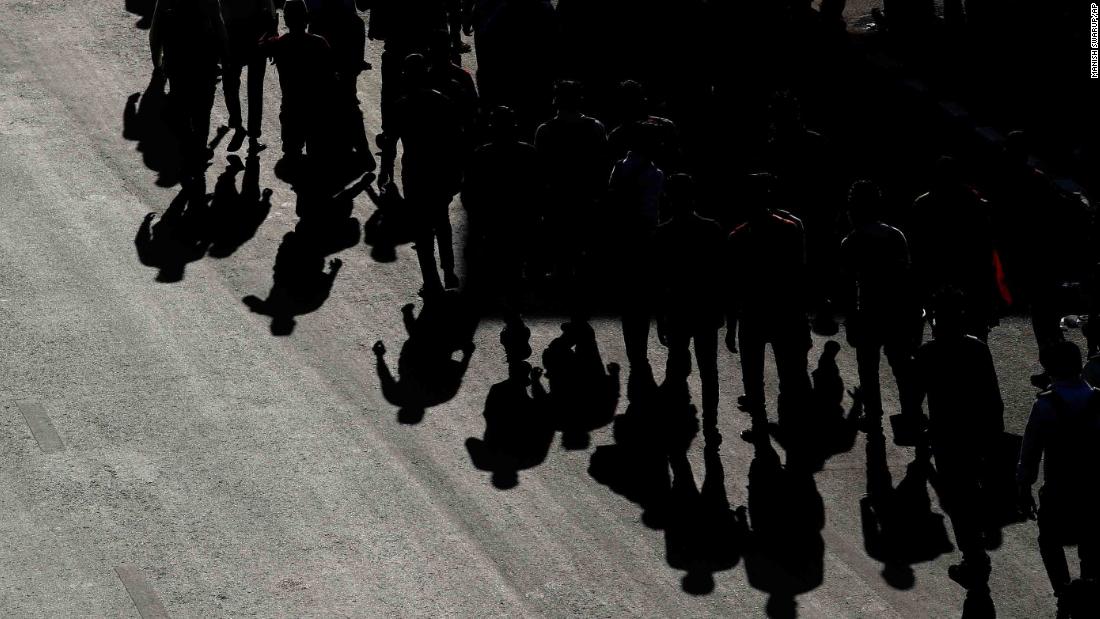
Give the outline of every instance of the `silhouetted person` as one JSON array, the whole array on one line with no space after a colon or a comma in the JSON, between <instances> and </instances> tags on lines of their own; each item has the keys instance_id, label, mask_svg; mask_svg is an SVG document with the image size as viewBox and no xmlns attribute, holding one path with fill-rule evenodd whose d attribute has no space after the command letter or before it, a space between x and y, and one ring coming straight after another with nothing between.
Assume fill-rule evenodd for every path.
<instances>
[{"instance_id":1,"label":"silhouetted person","mask_svg":"<svg viewBox=\"0 0 1100 619\"><path fill-rule=\"evenodd\" d=\"M1089 245L1086 239L1088 232L1087 212L1079 196L1067 196L1047 175L1030 165L1026 136L1020 132L1011 132L1005 143L994 209L1000 235L999 248L1014 296L1025 298L1029 302L1033 330L1040 350L1064 339L1059 323L1063 313L1061 287L1065 282L1079 281L1091 265L1087 258Z\"/></svg>"},{"instance_id":2,"label":"silhouetted person","mask_svg":"<svg viewBox=\"0 0 1100 619\"><path fill-rule=\"evenodd\" d=\"M936 162L932 189L915 200L906 233L910 246L916 283L920 287L921 303L928 308L934 294L947 287L960 291L965 301L966 333L985 340L994 321L994 294L995 282L993 244L989 205L974 189L965 183L957 160L944 156Z\"/></svg>"},{"instance_id":3,"label":"silhouetted person","mask_svg":"<svg viewBox=\"0 0 1100 619\"><path fill-rule=\"evenodd\" d=\"M724 323L720 275L724 235L717 223L696 214L696 198L693 180L685 174L672 175L666 184L663 205L669 219L656 228L655 243L659 298L657 302L658 331L668 348L667 380L685 380L691 370L690 347L693 342L702 388L702 414L704 433L709 446L717 447L721 439L716 427L719 395L717 360L718 332Z\"/></svg>"},{"instance_id":4,"label":"silhouetted person","mask_svg":"<svg viewBox=\"0 0 1100 619\"><path fill-rule=\"evenodd\" d=\"M1038 516L1040 553L1058 603L1058 617L1096 616L1099 609L1094 605L1084 610L1079 604L1095 604L1096 585L1100 570L1100 502L1096 490L1096 472L1100 470L1100 393L1081 378L1081 350L1073 342L1057 342L1041 352L1041 362L1052 381L1051 388L1039 394L1031 412L1024 435L1017 475L1021 508L1032 516L1036 506L1030 489L1038 478L1040 460L1043 461L1044 483L1041 489ZM1063 546L1078 544L1083 585L1073 586ZM1091 588L1093 597L1087 600L1073 593Z\"/></svg>"},{"instance_id":5,"label":"silhouetted person","mask_svg":"<svg viewBox=\"0 0 1100 619\"><path fill-rule=\"evenodd\" d=\"M810 273L810 311L829 313L829 304L837 291L837 249L840 236L839 226L845 189L838 180L844 177L834 163L836 157L829 149L825 138L818 132L807 128L802 118L800 102L787 91L773 97L768 109L771 123L765 151L765 162L767 169L776 175L779 198L785 208L804 223L807 248L807 262Z\"/></svg>"},{"instance_id":6,"label":"silhouetted person","mask_svg":"<svg viewBox=\"0 0 1100 619\"><path fill-rule=\"evenodd\" d=\"M989 348L980 340L965 333L965 307L967 302L960 292L944 292L937 296L933 309L933 339L920 347L915 357L915 381L921 395L927 397L929 421L928 433L938 472L938 488L955 531L955 539L963 557L962 562L949 568L951 578L968 589L986 589L990 568L990 561L983 538L984 497L988 494L983 486L983 473L994 456L997 442L1004 430L1003 405L996 372Z\"/></svg>"},{"instance_id":7,"label":"silhouetted person","mask_svg":"<svg viewBox=\"0 0 1100 619\"><path fill-rule=\"evenodd\" d=\"M424 283L422 293L427 296L437 294L446 288L457 288L459 283L456 275L449 209L450 203L461 187L462 177L463 127L459 111L453 101L430 86L427 63L422 55L414 54L406 58L405 81L407 93L395 103L390 115L383 119L383 133L379 138L382 149L382 166L378 184L384 185L392 179L398 142L403 143L402 184L407 206L414 212L413 221L417 227L415 245ZM445 276L441 282L436 264L434 244L439 241L439 264Z\"/></svg>"},{"instance_id":8,"label":"silhouetted person","mask_svg":"<svg viewBox=\"0 0 1100 619\"><path fill-rule=\"evenodd\" d=\"M202 186L206 163L212 155L207 146L207 141L219 67L229 55L227 36L218 0L158 0L153 16L149 36L154 68L166 75L169 84L174 126L179 140L183 162L184 179L189 185L196 183Z\"/></svg>"},{"instance_id":9,"label":"silhouetted person","mask_svg":"<svg viewBox=\"0 0 1100 619\"><path fill-rule=\"evenodd\" d=\"M299 0L288 0L284 8L284 20L289 32L266 41L260 46L264 53L272 58L278 70L282 95L280 118L282 129L282 147L284 160L293 165L301 159L303 147L307 149L311 158L321 155L321 142L330 127L323 103L331 95L335 78L335 68L331 47L322 37L306 32L308 17L305 4Z\"/></svg>"},{"instance_id":10,"label":"silhouetted person","mask_svg":"<svg viewBox=\"0 0 1100 619\"><path fill-rule=\"evenodd\" d=\"M634 143L624 159L617 162L612 169L607 196L608 210L611 220L606 224L607 236L617 240L615 261L621 286L623 336L628 359L632 366L648 362L647 348L654 301L653 270L656 265L653 253L653 238L660 220L660 205L665 189L666 175L655 163L652 136L644 133ZM589 215L587 226L602 226Z\"/></svg>"},{"instance_id":11,"label":"silhouetted person","mask_svg":"<svg viewBox=\"0 0 1100 619\"><path fill-rule=\"evenodd\" d=\"M643 138L652 141L655 161L661 169L670 174L681 169L680 137L676 125L669 119L649 114L648 103L643 86L636 81L626 80L619 85L616 94L618 123L608 136L610 155L617 160L625 157L633 145Z\"/></svg>"},{"instance_id":12,"label":"silhouetted person","mask_svg":"<svg viewBox=\"0 0 1100 619\"><path fill-rule=\"evenodd\" d=\"M540 195L540 175L537 154L533 146L518 139L514 113L508 108L501 107L494 110L489 119L487 143L474 150L467 165L463 183L462 202L468 213L468 232L467 251L470 260L471 285L512 294L518 293L534 233Z\"/></svg>"},{"instance_id":13,"label":"silhouetted person","mask_svg":"<svg viewBox=\"0 0 1100 619\"><path fill-rule=\"evenodd\" d=\"M462 124L465 140L463 156L479 144L474 142L479 110L479 95L473 78L467 70L453 60L449 35L443 29L432 33L427 55L429 82L432 88L439 91L453 101Z\"/></svg>"},{"instance_id":14,"label":"silhouetted person","mask_svg":"<svg viewBox=\"0 0 1100 619\"><path fill-rule=\"evenodd\" d=\"M477 83L486 106L506 105L514 110L525 135L550 113L548 105L557 71L558 23L555 10L550 0L476 0L471 7L470 20L477 60Z\"/></svg>"},{"instance_id":15,"label":"silhouetted person","mask_svg":"<svg viewBox=\"0 0 1100 619\"><path fill-rule=\"evenodd\" d=\"M606 131L601 122L582 113L581 106L583 101L580 84L575 82L558 82L554 95L555 117L540 125L535 135L535 146L538 152L547 188L545 222L553 270L557 275L568 278L573 276L580 258L588 248L590 233L597 206L606 190L609 170Z\"/></svg>"},{"instance_id":16,"label":"silhouetted person","mask_svg":"<svg viewBox=\"0 0 1100 619\"><path fill-rule=\"evenodd\" d=\"M922 329L920 309L913 296L908 245L903 232L881 221L882 197L877 186L868 181L859 181L852 186L849 196L849 217L853 231L842 241L840 250L842 265L851 282L850 307L845 327L848 341L856 350L861 393L869 426L878 424L883 413L879 380L880 353L885 353L897 382L902 414L915 416L901 419L914 423L921 414L919 396L912 385L912 357L920 341ZM895 440L906 442L903 437L895 436Z\"/></svg>"},{"instance_id":17,"label":"silhouetted person","mask_svg":"<svg viewBox=\"0 0 1100 619\"><path fill-rule=\"evenodd\" d=\"M412 53L425 53L432 33L447 28L447 5L450 0L370 0L371 12L368 34L369 39L384 41L384 49L381 55L381 87L380 100L383 125L394 104L406 93L403 75L405 59Z\"/></svg>"},{"instance_id":18,"label":"silhouetted person","mask_svg":"<svg viewBox=\"0 0 1100 619\"><path fill-rule=\"evenodd\" d=\"M740 407L751 414L754 428L742 435L747 440L766 439L764 381L765 345L771 344L778 373L780 397L779 412L805 405L810 390L807 353L812 344L806 310L806 272L804 236L800 223L777 210L774 204L774 178L765 173L751 176L745 203L746 221L734 229L727 239L726 300L728 333L725 341L732 352L740 350L744 394L738 400Z\"/></svg>"},{"instance_id":19,"label":"silhouetted person","mask_svg":"<svg viewBox=\"0 0 1100 619\"><path fill-rule=\"evenodd\" d=\"M370 66L364 59L366 48L366 28L363 20L352 5L343 0L320 0L316 9L310 8L309 32L325 39L331 46L335 72L332 99L324 102L324 109L334 116L332 131L328 138L332 145L335 153L349 154L356 164L356 170L373 171L375 163L365 129L357 91L359 74Z\"/></svg>"},{"instance_id":20,"label":"silhouetted person","mask_svg":"<svg viewBox=\"0 0 1100 619\"><path fill-rule=\"evenodd\" d=\"M236 151L246 131L249 139L249 152L255 153L265 148L258 139L262 136L263 86L267 61L259 46L261 39L276 35L278 31L278 18L273 0L221 0L221 9L228 35L230 55L223 69L223 91L229 116L228 126L238 132L232 140L229 150ZM247 131L245 127L240 97L242 71L246 66L248 71L247 92L248 110Z\"/></svg>"}]
</instances>

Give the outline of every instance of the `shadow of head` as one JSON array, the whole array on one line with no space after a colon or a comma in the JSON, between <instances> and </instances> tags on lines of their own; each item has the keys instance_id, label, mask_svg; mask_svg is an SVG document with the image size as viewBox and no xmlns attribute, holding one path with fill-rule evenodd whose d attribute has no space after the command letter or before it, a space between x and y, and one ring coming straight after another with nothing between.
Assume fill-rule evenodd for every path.
<instances>
[{"instance_id":1,"label":"shadow of head","mask_svg":"<svg viewBox=\"0 0 1100 619\"><path fill-rule=\"evenodd\" d=\"M793 597L786 595L772 594L769 598L766 605L766 616L772 619L795 619L797 616L797 605L796 601Z\"/></svg>"},{"instance_id":2,"label":"shadow of head","mask_svg":"<svg viewBox=\"0 0 1100 619\"><path fill-rule=\"evenodd\" d=\"M900 590L910 590L915 584L915 575L910 565L902 563L887 563L884 567L882 573L883 578L892 588Z\"/></svg>"},{"instance_id":3,"label":"shadow of head","mask_svg":"<svg viewBox=\"0 0 1100 619\"><path fill-rule=\"evenodd\" d=\"M293 333L293 331L296 325L296 321L290 316L274 316L270 326L271 335L278 336L288 336Z\"/></svg>"},{"instance_id":4,"label":"shadow of head","mask_svg":"<svg viewBox=\"0 0 1100 619\"><path fill-rule=\"evenodd\" d=\"M423 408L406 406L399 409L397 415L398 422L404 425L415 425L420 423L423 419L425 415L425 411Z\"/></svg>"},{"instance_id":5,"label":"shadow of head","mask_svg":"<svg viewBox=\"0 0 1100 619\"><path fill-rule=\"evenodd\" d=\"M713 592L715 588L715 581L712 573L705 570L690 571L683 577L681 582L683 591L692 595L707 595Z\"/></svg>"},{"instance_id":6,"label":"shadow of head","mask_svg":"<svg viewBox=\"0 0 1100 619\"><path fill-rule=\"evenodd\" d=\"M506 490L514 488L518 485L519 481L517 471L510 469L501 469L493 472L491 480L494 487L500 490Z\"/></svg>"}]
</instances>

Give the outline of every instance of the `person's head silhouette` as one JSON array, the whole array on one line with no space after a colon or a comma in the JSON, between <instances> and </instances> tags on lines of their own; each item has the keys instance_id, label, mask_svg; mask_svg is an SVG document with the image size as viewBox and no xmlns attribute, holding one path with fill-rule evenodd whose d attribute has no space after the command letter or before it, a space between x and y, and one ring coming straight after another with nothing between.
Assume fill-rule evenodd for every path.
<instances>
[{"instance_id":1,"label":"person's head silhouette","mask_svg":"<svg viewBox=\"0 0 1100 619\"><path fill-rule=\"evenodd\" d=\"M850 220L853 226L862 226L879 220L882 197L878 186L869 180L858 180L851 186L848 196L848 210Z\"/></svg>"},{"instance_id":2,"label":"person's head silhouette","mask_svg":"<svg viewBox=\"0 0 1100 619\"><path fill-rule=\"evenodd\" d=\"M491 110L488 121L488 131L491 142L507 142L515 139L517 124L515 113L512 109L506 106L499 106Z\"/></svg>"},{"instance_id":3,"label":"person's head silhouette","mask_svg":"<svg viewBox=\"0 0 1100 619\"><path fill-rule=\"evenodd\" d=\"M284 6L284 20L289 31L293 33L300 33L305 31L308 21L308 11L305 3L301 0L287 0Z\"/></svg>"},{"instance_id":4,"label":"person's head silhouette","mask_svg":"<svg viewBox=\"0 0 1100 619\"><path fill-rule=\"evenodd\" d=\"M583 101L582 88L579 82L567 80L562 80L555 85L554 92L554 106L558 114L574 114L579 113Z\"/></svg>"},{"instance_id":5,"label":"person's head silhouette","mask_svg":"<svg viewBox=\"0 0 1100 619\"><path fill-rule=\"evenodd\" d=\"M691 215L695 209L695 190L693 178L689 174L677 173L669 177L665 185L664 202L664 208L668 217L675 219Z\"/></svg>"},{"instance_id":6,"label":"person's head silhouette","mask_svg":"<svg viewBox=\"0 0 1100 619\"><path fill-rule=\"evenodd\" d=\"M428 65L426 60L422 54L415 53L407 56L404 61L402 69L402 76L407 90L412 91L427 87L428 69Z\"/></svg>"},{"instance_id":7,"label":"person's head silhouette","mask_svg":"<svg viewBox=\"0 0 1100 619\"><path fill-rule=\"evenodd\" d=\"M1060 341L1047 346L1040 352L1040 363L1053 380L1072 380L1080 377L1083 369L1081 348L1076 343L1069 341Z\"/></svg>"},{"instance_id":8,"label":"person's head silhouette","mask_svg":"<svg viewBox=\"0 0 1100 619\"><path fill-rule=\"evenodd\" d=\"M946 288L938 293L933 302L932 325L934 337L939 338L960 336L964 334L964 306L962 294L956 290Z\"/></svg>"}]
</instances>

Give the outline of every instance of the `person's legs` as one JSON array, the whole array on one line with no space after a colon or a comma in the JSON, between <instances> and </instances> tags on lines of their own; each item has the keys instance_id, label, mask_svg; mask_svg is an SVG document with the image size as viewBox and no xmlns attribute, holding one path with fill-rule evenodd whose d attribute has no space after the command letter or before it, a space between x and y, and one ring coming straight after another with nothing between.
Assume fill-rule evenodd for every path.
<instances>
[{"instance_id":1,"label":"person's legs","mask_svg":"<svg viewBox=\"0 0 1100 619\"><path fill-rule=\"evenodd\" d=\"M912 345L912 339L905 333L893 333L884 341L883 350L893 373L898 389L901 412L908 415L921 415L921 397L914 382L913 371L913 358L916 350Z\"/></svg>"},{"instance_id":2,"label":"person's legs","mask_svg":"<svg viewBox=\"0 0 1100 619\"><path fill-rule=\"evenodd\" d=\"M443 284L440 278L435 256L435 239L439 208L431 191L422 192L419 183L424 179L412 180L407 167L402 177L407 206L412 214L412 220L416 228L414 235L414 244L423 279L423 292L429 295L443 292Z\"/></svg>"},{"instance_id":3,"label":"person's legs","mask_svg":"<svg viewBox=\"0 0 1100 619\"><path fill-rule=\"evenodd\" d=\"M718 366L717 360L718 342L718 330L706 324L701 324L695 328L693 336L697 365L699 370L702 394L702 409L704 420L710 415L717 416L719 397Z\"/></svg>"},{"instance_id":4,"label":"person's legs","mask_svg":"<svg viewBox=\"0 0 1100 619\"><path fill-rule=\"evenodd\" d=\"M280 114L282 149L284 155L295 157L301 155L306 141L306 135L301 116L302 112L284 102Z\"/></svg>"},{"instance_id":5,"label":"person's legs","mask_svg":"<svg viewBox=\"0 0 1100 619\"><path fill-rule=\"evenodd\" d=\"M940 478L945 509L950 517L954 531L957 545L962 555L966 573L961 584L979 586L985 583L989 573L990 560L985 548L981 531L980 518L980 486L974 458L967 454L952 454L940 450L935 453L937 470L941 473Z\"/></svg>"},{"instance_id":6,"label":"person's legs","mask_svg":"<svg viewBox=\"0 0 1100 619\"><path fill-rule=\"evenodd\" d=\"M1038 520L1038 526L1039 530L1038 543L1042 560L1055 595L1060 595L1065 592L1070 583L1070 574L1063 543L1061 507L1055 497L1048 492L1040 491L1040 506Z\"/></svg>"},{"instance_id":7,"label":"person's legs","mask_svg":"<svg viewBox=\"0 0 1100 619\"><path fill-rule=\"evenodd\" d=\"M234 60L224 63L222 77L223 93L229 118L228 122L229 128L238 128L242 126L242 111L240 99L240 95L242 64ZM251 87L250 89L249 103L251 104ZM252 71L250 67L249 72L251 78Z\"/></svg>"},{"instance_id":8,"label":"person's legs","mask_svg":"<svg viewBox=\"0 0 1100 619\"><path fill-rule=\"evenodd\" d=\"M247 89L248 111L248 136L256 141L262 136L263 98L263 88L266 71L267 61L260 53L254 53L248 65Z\"/></svg>"},{"instance_id":9,"label":"person's legs","mask_svg":"<svg viewBox=\"0 0 1100 619\"><path fill-rule=\"evenodd\" d=\"M648 364L648 345L650 326L650 317L648 313L629 306L623 309L621 320L622 324L624 342L628 360L632 367Z\"/></svg>"},{"instance_id":10,"label":"person's legs","mask_svg":"<svg viewBox=\"0 0 1100 619\"><path fill-rule=\"evenodd\" d=\"M742 319L739 323L738 328L739 352L741 363L745 399L750 410L764 409L764 375L765 337L763 330L763 325L758 324L758 321Z\"/></svg>"},{"instance_id":11,"label":"person's legs","mask_svg":"<svg viewBox=\"0 0 1100 619\"><path fill-rule=\"evenodd\" d=\"M881 418L883 413L879 380L880 352L881 345L878 341L868 338L856 345L857 374L859 379L860 394L866 415L870 417Z\"/></svg>"},{"instance_id":12,"label":"person's legs","mask_svg":"<svg viewBox=\"0 0 1100 619\"><path fill-rule=\"evenodd\" d=\"M433 200L437 202L431 206L433 212L432 219L432 224L439 247L440 264L449 288L458 284L455 272L455 262L452 238L452 227L449 218L449 210L452 196L444 194Z\"/></svg>"}]
</instances>

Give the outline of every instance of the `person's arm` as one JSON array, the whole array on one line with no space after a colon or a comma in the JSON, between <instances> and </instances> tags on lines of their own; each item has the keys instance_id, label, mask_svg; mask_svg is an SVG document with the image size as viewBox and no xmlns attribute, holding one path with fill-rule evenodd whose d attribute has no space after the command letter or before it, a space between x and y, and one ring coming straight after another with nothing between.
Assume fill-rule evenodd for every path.
<instances>
[{"instance_id":1,"label":"person's arm","mask_svg":"<svg viewBox=\"0 0 1100 619\"><path fill-rule=\"evenodd\" d=\"M988 431L991 438L998 436L1004 432L1004 404L1000 390L998 377L991 353L987 346L983 350L983 364L986 376L984 382L987 390L986 403L986 411L988 422Z\"/></svg>"},{"instance_id":2,"label":"person's arm","mask_svg":"<svg viewBox=\"0 0 1100 619\"><path fill-rule=\"evenodd\" d=\"M166 5L171 0L157 0L153 12L149 34L149 42L152 61L155 70L163 70L163 40L162 35L163 27L163 20L166 19L165 14L167 10Z\"/></svg>"},{"instance_id":3,"label":"person's arm","mask_svg":"<svg viewBox=\"0 0 1100 619\"><path fill-rule=\"evenodd\" d=\"M218 41L220 58L223 64L227 62L231 57L228 34L223 17L221 7L219 0L205 0L205 13L210 22Z\"/></svg>"},{"instance_id":4,"label":"person's arm","mask_svg":"<svg viewBox=\"0 0 1100 619\"><path fill-rule=\"evenodd\" d=\"M1033 407L1024 434L1017 470L1018 501L1021 512L1030 517L1034 515L1035 503L1031 488L1038 478L1039 466L1042 457L1043 447L1044 430L1041 417L1043 413L1041 403L1037 401Z\"/></svg>"}]
</instances>

